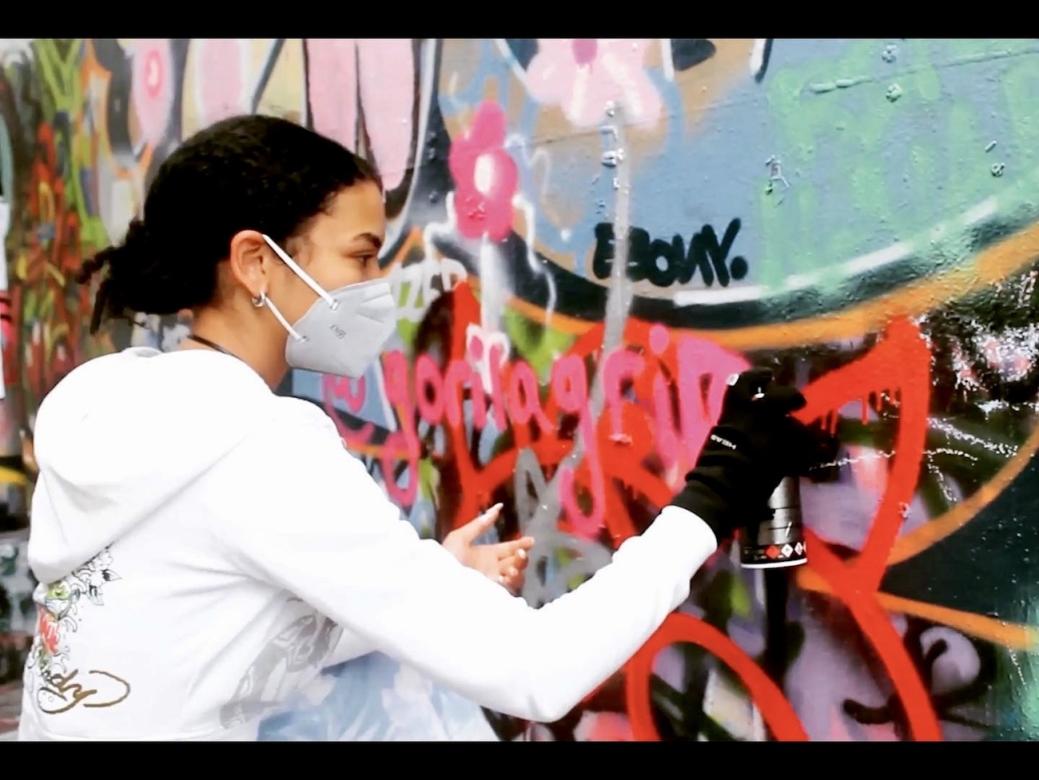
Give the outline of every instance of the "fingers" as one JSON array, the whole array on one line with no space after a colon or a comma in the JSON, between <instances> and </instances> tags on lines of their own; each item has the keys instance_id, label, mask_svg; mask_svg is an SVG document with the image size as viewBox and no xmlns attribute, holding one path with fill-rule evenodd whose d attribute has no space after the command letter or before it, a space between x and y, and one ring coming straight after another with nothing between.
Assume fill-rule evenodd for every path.
<instances>
[{"instance_id":1,"label":"fingers","mask_svg":"<svg viewBox=\"0 0 1039 780\"><path fill-rule=\"evenodd\" d=\"M522 589L525 582L525 578L523 573L520 573L516 578L504 580L501 584L513 595L517 595Z\"/></svg>"},{"instance_id":2,"label":"fingers","mask_svg":"<svg viewBox=\"0 0 1039 780\"><path fill-rule=\"evenodd\" d=\"M730 376L729 383L733 389L729 391L748 398L763 390L772 380L774 375L771 369L759 367L749 369L736 376L734 381Z\"/></svg>"},{"instance_id":3,"label":"fingers","mask_svg":"<svg viewBox=\"0 0 1039 780\"><path fill-rule=\"evenodd\" d=\"M790 455L789 464L793 473L803 476L810 470L835 459L839 448L839 440L818 426L809 426L789 417L785 426L784 435L788 442Z\"/></svg>"},{"instance_id":4,"label":"fingers","mask_svg":"<svg viewBox=\"0 0 1039 780\"><path fill-rule=\"evenodd\" d=\"M527 542L533 545L533 539L528 537L507 544L513 546L513 552L499 559L496 563L497 574L492 577L515 594L522 587L525 579L525 571L530 561Z\"/></svg>"},{"instance_id":5,"label":"fingers","mask_svg":"<svg viewBox=\"0 0 1039 780\"><path fill-rule=\"evenodd\" d=\"M503 504L498 503L471 521L452 532L457 538L466 543L471 543L492 527L499 517Z\"/></svg>"},{"instance_id":6,"label":"fingers","mask_svg":"<svg viewBox=\"0 0 1039 780\"><path fill-rule=\"evenodd\" d=\"M801 409L806 405L806 400L802 393L795 387L786 385L771 385L760 402L771 412L786 414Z\"/></svg>"},{"instance_id":7,"label":"fingers","mask_svg":"<svg viewBox=\"0 0 1039 780\"><path fill-rule=\"evenodd\" d=\"M514 592L518 591L523 585L525 578L525 570L529 562L529 558L523 555L518 554L509 558L499 561L499 570L498 581L505 587Z\"/></svg>"},{"instance_id":8,"label":"fingers","mask_svg":"<svg viewBox=\"0 0 1039 780\"><path fill-rule=\"evenodd\" d=\"M796 387L777 384L772 369L760 367L750 369L729 380L730 387L729 395L738 400L740 405L749 402L755 404L757 409L781 415L803 408L806 404L805 398Z\"/></svg>"},{"instance_id":9,"label":"fingers","mask_svg":"<svg viewBox=\"0 0 1039 780\"><path fill-rule=\"evenodd\" d=\"M498 520L504 503L499 502L491 507L476 519L482 519L484 527L488 528Z\"/></svg>"},{"instance_id":10,"label":"fingers","mask_svg":"<svg viewBox=\"0 0 1039 780\"><path fill-rule=\"evenodd\" d=\"M514 576L525 569L529 564L529 558L522 550L515 555L499 560L497 565L499 573L504 576Z\"/></svg>"},{"instance_id":11,"label":"fingers","mask_svg":"<svg viewBox=\"0 0 1039 780\"><path fill-rule=\"evenodd\" d=\"M768 383L773 379L774 375L772 370L766 367L753 367L739 374L736 385L750 387Z\"/></svg>"},{"instance_id":12,"label":"fingers","mask_svg":"<svg viewBox=\"0 0 1039 780\"><path fill-rule=\"evenodd\" d=\"M498 558L501 559L519 555L525 558L529 550L533 547L535 542L534 538L528 536L517 540L496 544L495 548Z\"/></svg>"}]
</instances>

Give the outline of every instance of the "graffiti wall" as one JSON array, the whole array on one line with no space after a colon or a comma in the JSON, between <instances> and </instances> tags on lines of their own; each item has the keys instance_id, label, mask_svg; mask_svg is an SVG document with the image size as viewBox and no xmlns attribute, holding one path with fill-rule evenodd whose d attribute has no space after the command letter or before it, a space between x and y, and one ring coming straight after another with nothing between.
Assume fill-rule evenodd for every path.
<instances>
[{"instance_id":1,"label":"graffiti wall","mask_svg":"<svg viewBox=\"0 0 1039 780\"><path fill-rule=\"evenodd\" d=\"M620 672L558 723L531 725L492 713L482 714L502 739L865 740L1039 738L1039 292L1039 44L1034 40L93 40L4 41L0 86L0 155L6 259L2 309L4 386L0 465L12 542L0 547L2 684L14 686L31 606L24 563L25 493L32 474L31 433L38 401L73 365L133 342L173 347L186 330L180 322L150 318L87 338L90 294L69 276L91 252L121 237L160 161L186 136L213 121L242 111L281 114L335 138L373 160L385 183L389 233L383 261L401 308L397 334L378 366L357 382L297 371L281 390L323 404L346 440L422 534L441 536L498 500L506 505L497 535L531 534L537 539L522 596L538 606L587 580L625 538L640 532L680 486L719 411L726 376L752 364L770 365L810 399L801 415L837 431L843 446L830 478L802 486L811 562L793 573L764 576L741 569L726 545L695 576L690 598ZM347 700L334 675L306 716L335 738Z\"/></svg>"}]
</instances>

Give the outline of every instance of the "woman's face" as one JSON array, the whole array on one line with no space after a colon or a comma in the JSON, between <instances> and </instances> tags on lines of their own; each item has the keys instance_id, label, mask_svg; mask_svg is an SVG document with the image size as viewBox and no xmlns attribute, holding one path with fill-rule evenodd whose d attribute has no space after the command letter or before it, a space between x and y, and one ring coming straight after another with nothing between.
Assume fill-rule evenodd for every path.
<instances>
[{"instance_id":1,"label":"woman's face","mask_svg":"<svg viewBox=\"0 0 1039 780\"><path fill-rule=\"evenodd\" d=\"M333 200L330 208L314 217L300 237L284 248L324 290L331 291L344 286L370 280L381 275L377 260L385 235L386 224L383 200L378 186L370 182L361 182L340 191ZM307 311L317 298L316 294L286 265L275 257L268 294L290 322L296 321Z\"/></svg>"}]
</instances>

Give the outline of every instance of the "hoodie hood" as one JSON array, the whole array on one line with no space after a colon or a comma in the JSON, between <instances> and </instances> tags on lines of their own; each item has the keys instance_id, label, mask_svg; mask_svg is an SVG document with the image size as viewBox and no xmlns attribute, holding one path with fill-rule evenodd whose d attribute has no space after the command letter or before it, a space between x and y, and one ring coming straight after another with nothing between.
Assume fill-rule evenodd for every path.
<instances>
[{"instance_id":1,"label":"hoodie hood","mask_svg":"<svg viewBox=\"0 0 1039 780\"><path fill-rule=\"evenodd\" d=\"M47 584L65 576L148 517L163 504L209 470L265 421L265 408L275 396L253 369L233 357L205 349L163 353L151 348L136 347L88 361L68 374L45 398L37 415L34 439L39 473L32 503L29 561L36 578Z\"/></svg>"}]
</instances>

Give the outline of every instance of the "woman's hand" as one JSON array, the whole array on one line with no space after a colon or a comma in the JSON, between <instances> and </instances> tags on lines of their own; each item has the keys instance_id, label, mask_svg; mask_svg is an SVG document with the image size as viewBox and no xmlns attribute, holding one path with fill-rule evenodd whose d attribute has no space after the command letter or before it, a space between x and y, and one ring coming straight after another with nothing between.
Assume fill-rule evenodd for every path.
<instances>
[{"instance_id":1,"label":"woman's hand","mask_svg":"<svg viewBox=\"0 0 1039 780\"><path fill-rule=\"evenodd\" d=\"M523 587L524 571L529 562L528 551L536 541L531 537L494 544L476 544L475 540L494 525L503 506L499 503L463 526L449 533L444 539L442 545L464 565L478 571L516 593Z\"/></svg>"}]
</instances>

